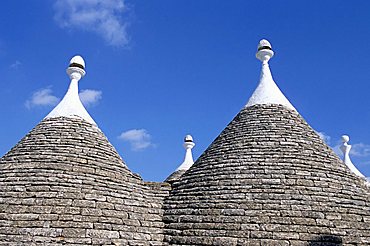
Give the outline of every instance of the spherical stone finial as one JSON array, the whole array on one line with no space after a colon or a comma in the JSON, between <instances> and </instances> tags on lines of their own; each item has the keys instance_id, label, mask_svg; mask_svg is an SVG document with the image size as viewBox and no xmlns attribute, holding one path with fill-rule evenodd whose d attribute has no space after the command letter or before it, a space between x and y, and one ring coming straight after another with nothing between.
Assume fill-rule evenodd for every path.
<instances>
[{"instance_id":1,"label":"spherical stone finial","mask_svg":"<svg viewBox=\"0 0 370 246\"><path fill-rule=\"evenodd\" d=\"M183 147L187 150L191 150L195 145L195 144L191 135L186 135L184 139L184 142Z\"/></svg>"},{"instance_id":2,"label":"spherical stone finial","mask_svg":"<svg viewBox=\"0 0 370 246\"><path fill-rule=\"evenodd\" d=\"M75 56L70 60L69 67L78 67L84 70L85 70L85 62L83 58L81 56L77 55Z\"/></svg>"},{"instance_id":3,"label":"spherical stone finial","mask_svg":"<svg viewBox=\"0 0 370 246\"><path fill-rule=\"evenodd\" d=\"M193 139L191 135L186 135L184 139L184 142L193 142Z\"/></svg>"},{"instance_id":4,"label":"spherical stone finial","mask_svg":"<svg viewBox=\"0 0 370 246\"><path fill-rule=\"evenodd\" d=\"M272 47L269 41L265 39L264 39L260 40L260 41L258 45L258 50L265 49L263 48L270 49L271 51Z\"/></svg>"},{"instance_id":5,"label":"spherical stone finial","mask_svg":"<svg viewBox=\"0 0 370 246\"><path fill-rule=\"evenodd\" d=\"M272 47L270 43L270 42L265 39L261 39L259 43L256 55L257 59L258 59L264 63L264 64L268 62L274 54L273 49L272 51Z\"/></svg>"},{"instance_id":6,"label":"spherical stone finial","mask_svg":"<svg viewBox=\"0 0 370 246\"><path fill-rule=\"evenodd\" d=\"M343 143L348 143L349 141L349 136L347 135L342 135L342 139L341 137Z\"/></svg>"},{"instance_id":7,"label":"spherical stone finial","mask_svg":"<svg viewBox=\"0 0 370 246\"><path fill-rule=\"evenodd\" d=\"M84 60L81 56L77 55L70 60L69 66L67 69L67 73L70 77L71 79L75 79L79 80L86 74L85 69L85 64Z\"/></svg>"}]
</instances>

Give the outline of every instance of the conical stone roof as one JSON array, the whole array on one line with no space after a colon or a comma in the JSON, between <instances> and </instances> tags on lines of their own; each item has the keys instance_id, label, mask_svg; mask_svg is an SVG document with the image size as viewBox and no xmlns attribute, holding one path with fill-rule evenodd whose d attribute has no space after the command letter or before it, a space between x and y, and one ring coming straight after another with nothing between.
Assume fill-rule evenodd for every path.
<instances>
[{"instance_id":1,"label":"conical stone roof","mask_svg":"<svg viewBox=\"0 0 370 246\"><path fill-rule=\"evenodd\" d=\"M370 190L367 186L365 180L352 173L297 112L286 100L276 103L274 94L272 99L267 97L245 106L184 175L172 185L173 189L165 203L164 221L166 225L166 241L171 245L353 245L370 245ZM259 90L259 95L268 95L267 91Z\"/></svg>"},{"instance_id":2,"label":"conical stone roof","mask_svg":"<svg viewBox=\"0 0 370 246\"><path fill-rule=\"evenodd\" d=\"M139 176L132 173L124 163L114 148L94 122L90 122L76 113L68 117L55 115L45 119L26 135L19 143L0 159L0 245L7 245L160 245L163 240L163 227L161 206L163 199L168 193L169 185L165 184L144 182Z\"/></svg>"},{"instance_id":3,"label":"conical stone roof","mask_svg":"<svg viewBox=\"0 0 370 246\"><path fill-rule=\"evenodd\" d=\"M370 245L370 190L363 179L352 173L296 111L273 81L267 62L273 54L269 43L261 42L257 56L263 63L260 85L247 104L195 163L173 184L171 194L169 183L147 183L129 170L107 139L79 102L77 81L84 75L84 66L78 63L81 59L72 60L68 72L72 79L70 90L57 108L42 121L0 160L0 245L229 245Z\"/></svg>"}]
</instances>

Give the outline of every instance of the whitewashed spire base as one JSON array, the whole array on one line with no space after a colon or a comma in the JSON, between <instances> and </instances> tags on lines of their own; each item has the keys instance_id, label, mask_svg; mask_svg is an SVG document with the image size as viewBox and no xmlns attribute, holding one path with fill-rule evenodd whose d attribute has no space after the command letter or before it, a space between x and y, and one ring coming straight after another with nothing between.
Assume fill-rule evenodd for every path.
<instances>
[{"instance_id":1,"label":"whitewashed spire base","mask_svg":"<svg viewBox=\"0 0 370 246\"><path fill-rule=\"evenodd\" d=\"M345 135L343 135L342 138L342 142L343 142L340 148L343 153L343 161L350 170L355 174L361 177L365 178L365 177L355 166L352 162L349 155L350 151L352 146L348 144L349 140L349 136Z\"/></svg>"},{"instance_id":2,"label":"whitewashed spire base","mask_svg":"<svg viewBox=\"0 0 370 246\"><path fill-rule=\"evenodd\" d=\"M192 149L195 145L195 144L191 135L186 135L184 141L183 147L184 147L186 151L184 160L183 163L175 170L178 171L182 170L184 171L188 170L194 163L193 157L192 154Z\"/></svg>"},{"instance_id":3,"label":"whitewashed spire base","mask_svg":"<svg viewBox=\"0 0 370 246\"><path fill-rule=\"evenodd\" d=\"M273 79L269 66L268 62L275 53L272 51L270 43L266 40L261 40L258 46L258 50L256 56L262 63L262 68L260 77L259 84L247 103L245 107L249 107L255 105L260 105L277 104L285 106L288 108L297 111L293 106L280 90L277 85Z\"/></svg>"},{"instance_id":4,"label":"whitewashed spire base","mask_svg":"<svg viewBox=\"0 0 370 246\"><path fill-rule=\"evenodd\" d=\"M79 97L78 90L78 82L85 74L85 64L81 56L76 56L71 59L70 63L70 67L67 68L67 73L71 80L70 85L67 92L64 97L60 102L44 119L60 117L75 118L83 119L96 126L98 126L89 114L83 105ZM76 63L79 67L76 67Z\"/></svg>"}]
</instances>

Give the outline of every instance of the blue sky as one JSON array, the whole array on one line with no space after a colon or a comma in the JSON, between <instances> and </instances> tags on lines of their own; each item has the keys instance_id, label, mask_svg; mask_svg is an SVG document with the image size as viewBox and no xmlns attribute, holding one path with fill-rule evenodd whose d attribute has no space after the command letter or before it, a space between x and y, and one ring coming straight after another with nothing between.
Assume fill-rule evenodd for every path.
<instances>
[{"instance_id":1,"label":"blue sky","mask_svg":"<svg viewBox=\"0 0 370 246\"><path fill-rule=\"evenodd\" d=\"M366 176L370 176L370 104L369 100L370 84L370 1L364 1L179 1L79 0L49 1L3 0L0 5L0 106L1 119L0 126L0 155L4 154L49 113L67 90L69 83L65 70L71 57L78 53L85 58L87 75L80 81L80 89L87 109L132 171L139 173L146 180L161 181L180 165L184 157L183 138L188 133L193 135L196 145L193 151L195 159L203 152L246 103L257 85L260 71L260 62L254 57L259 39L265 38L270 41L275 52L270 64L275 81L294 106L313 128L325 135L329 145L335 147L339 144L341 135L348 134L353 148L352 161Z\"/></svg>"}]
</instances>

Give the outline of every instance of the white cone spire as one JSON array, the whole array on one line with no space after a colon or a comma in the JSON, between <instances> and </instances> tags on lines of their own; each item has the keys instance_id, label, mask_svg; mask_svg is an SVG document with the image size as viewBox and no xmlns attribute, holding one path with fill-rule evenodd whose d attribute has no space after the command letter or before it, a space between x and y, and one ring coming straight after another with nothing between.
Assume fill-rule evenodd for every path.
<instances>
[{"instance_id":1,"label":"white cone spire","mask_svg":"<svg viewBox=\"0 0 370 246\"><path fill-rule=\"evenodd\" d=\"M259 84L246 105L247 107L259 104L278 104L286 106L290 109L295 110L295 109L278 87L274 81L272 77L268 62L274 54L272 50L271 45L268 41L263 39L259 42L258 49L256 56L258 59L262 61L262 67Z\"/></svg>"},{"instance_id":2,"label":"white cone spire","mask_svg":"<svg viewBox=\"0 0 370 246\"><path fill-rule=\"evenodd\" d=\"M84 107L80 100L78 92L78 82L85 74L85 62L81 56L76 56L71 59L68 69L67 67L67 73L71 80L69 88L67 92L62 100L45 118L65 117L74 118L81 118L87 121L92 124L96 125L95 121L91 117Z\"/></svg>"},{"instance_id":3,"label":"white cone spire","mask_svg":"<svg viewBox=\"0 0 370 246\"><path fill-rule=\"evenodd\" d=\"M191 135L186 135L184 139L184 142L183 147L184 147L186 151L184 160L182 164L175 170L178 171L183 170L185 171L189 169L194 163L193 157L192 154L192 149L195 145L195 144Z\"/></svg>"},{"instance_id":4,"label":"white cone spire","mask_svg":"<svg viewBox=\"0 0 370 246\"><path fill-rule=\"evenodd\" d=\"M342 150L343 154L343 161L352 172L361 177L365 177L355 166L352 162L350 158L349 153L351 149L352 146L348 144L349 140L349 136L345 135L342 136L342 141L343 143L341 147L339 148Z\"/></svg>"}]
</instances>

